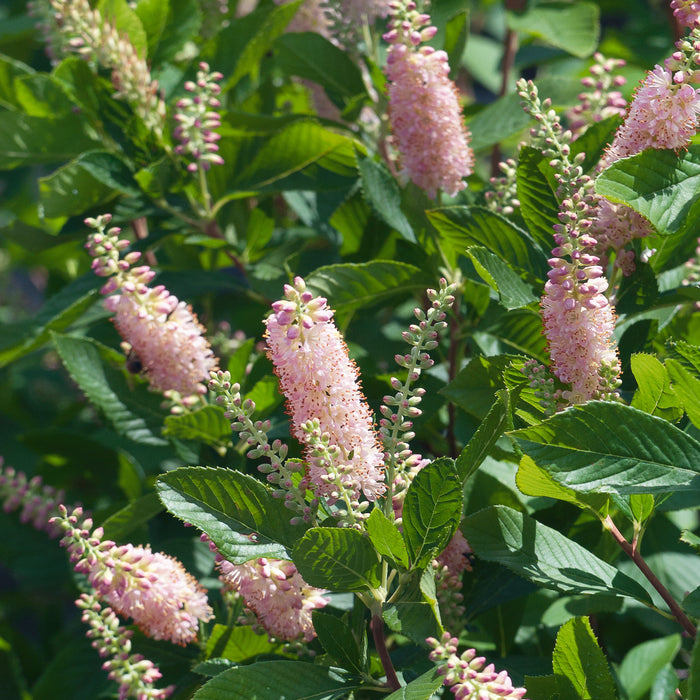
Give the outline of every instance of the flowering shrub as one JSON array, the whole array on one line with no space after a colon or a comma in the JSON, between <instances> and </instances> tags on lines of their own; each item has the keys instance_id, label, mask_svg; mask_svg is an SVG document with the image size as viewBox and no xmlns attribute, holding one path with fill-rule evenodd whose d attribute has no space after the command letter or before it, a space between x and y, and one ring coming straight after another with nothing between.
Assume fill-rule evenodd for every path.
<instances>
[{"instance_id":1,"label":"flowering shrub","mask_svg":"<svg viewBox=\"0 0 700 700\"><path fill-rule=\"evenodd\" d=\"M0 578L0 694L10 700L309 698L643 700L700 698L700 532L700 346L699 233L700 2L625 2L346 0L11 0L0 8Z\"/></svg>"}]
</instances>

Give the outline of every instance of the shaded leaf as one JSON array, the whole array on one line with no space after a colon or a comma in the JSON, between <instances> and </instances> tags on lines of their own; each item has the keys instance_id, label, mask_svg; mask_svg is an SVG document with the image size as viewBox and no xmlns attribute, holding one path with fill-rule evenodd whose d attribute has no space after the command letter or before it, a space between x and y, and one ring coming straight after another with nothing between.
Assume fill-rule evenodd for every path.
<instances>
[{"instance_id":1,"label":"shaded leaf","mask_svg":"<svg viewBox=\"0 0 700 700\"><path fill-rule=\"evenodd\" d=\"M628 700L640 700L651 687L659 673L670 663L674 660L681 646L681 637L678 633L668 636L650 640L636 646L627 653L618 670L618 676L621 687L625 689Z\"/></svg>"},{"instance_id":2,"label":"shaded leaf","mask_svg":"<svg viewBox=\"0 0 700 700\"><path fill-rule=\"evenodd\" d=\"M650 414L674 422L680 418L683 412L680 404L680 400L672 388L667 370L661 362L654 356L641 353L631 355L631 368L637 382L638 388L634 395L631 403L633 407Z\"/></svg>"},{"instance_id":3,"label":"shaded leaf","mask_svg":"<svg viewBox=\"0 0 700 700\"><path fill-rule=\"evenodd\" d=\"M118 542L128 540L127 536L135 530L163 511L163 506L155 492L150 492L130 502L122 508L108 517L101 525L104 529L104 537Z\"/></svg>"},{"instance_id":4,"label":"shaded leaf","mask_svg":"<svg viewBox=\"0 0 700 700\"><path fill-rule=\"evenodd\" d=\"M186 440L195 440L214 446L231 439L231 430L230 421L224 417L224 410L220 406L208 405L195 411L181 415L171 415L166 417L163 435Z\"/></svg>"},{"instance_id":5,"label":"shaded leaf","mask_svg":"<svg viewBox=\"0 0 700 700\"><path fill-rule=\"evenodd\" d=\"M393 566L407 569L409 565L408 556L404 540L395 523L384 515L380 508L374 507L365 523L366 529L372 543L379 554L390 562Z\"/></svg>"},{"instance_id":6,"label":"shaded leaf","mask_svg":"<svg viewBox=\"0 0 700 700\"><path fill-rule=\"evenodd\" d=\"M343 667L360 674L364 672L360 651L356 641L348 625L341 619L332 615L315 610L312 616L314 629L318 635L318 639L328 654Z\"/></svg>"},{"instance_id":7,"label":"shaded leaf","mask_svg":"<svg viewBox=\"0 0 700 700\"><path fill-rule=\"evenodd\" d=\"M438 673L437 667L426 672L398 690L386 696L386 700L430 700L443 683L444 677Z\"/></svg>"}]
</instances>

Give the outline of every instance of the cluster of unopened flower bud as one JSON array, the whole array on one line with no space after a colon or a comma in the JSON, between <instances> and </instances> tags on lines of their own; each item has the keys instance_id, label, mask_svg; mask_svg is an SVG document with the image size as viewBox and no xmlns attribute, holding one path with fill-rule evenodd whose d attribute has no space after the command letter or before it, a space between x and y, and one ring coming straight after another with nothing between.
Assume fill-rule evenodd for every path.
<instances>
[{"instance_id":1,"label":"cluster of unopened flower bud","mask_svg":"<svg viewBox=\"0 0 700 700\"><path fill-rule=\"evenodd\" d=\"M582 85L589 89L577 95L580 103L567 112L570 128L577 138L589 125L615 115L624 116L627 104L625 98L619 90L615 89L625 84L626 80L624 76L614 74L615 70L625 65L625 60L619 59L607 58L597 51L594 55L594 63L589 70L591 75L581 79Z\"/></svg>"},{"instance_id":2,"label":"cluster of unopened flower bud","mask_svg":"<svg viewBox=\"0 0 700 700\"><path fill-rule=\"evenodd\" d=\"M162 700L169 697L175 689L175 685L160 689L154 688L153 684L163 676L160 670L149 660L139 654L131 652L131 639L134 633L124 627L115 613L110 607L103 607L95 594L82 594L76 601L76 606L82 610L82 621L90 627L86 636L92 640L92 645L98 652L100 657L108 659L103 663L103 670L107 671L109 678L117 683L120 700L135 698L139 700Z\"/></svg>"},{"instance_id":3,"label":"cluster of unopened flower bud","mask_svg":"<svg viewBox=\"0 0 700 700\"><path fill-rule=\"evenodd\" d=\"M407 443L414 437L413 420L422 414L418 407L425 392L423 388L413 386L419 379L423 370L430 368L434 363L428 352L438 347L438 333L446 328L446 310L450 308L454 301L455 286L447 284L446 280L441 278L438 290L428 289L426 293L431 304L427 312L418 307L413 311L418 323L409 325L409 330L402 333L402 337L412 348L409 354L395 356L396 363L408 371L404 382L395 377L391 377L391 387L397 393L383 397L384 404L379 408L383 417L379 423L379 430L384 449L387 467L391 469L407 460L412 455Z\"/></svg>"},{"instance_id":4,"label":"cluster of unopened flower bud","mask_svg":"<svg viewBox=\"0 0 700 700\"><path fill-rule=\"evenodd\" d=\"M182 142L174 148L176 153L190 156L193 160L186 168L191 172L195 172L199 169L208 170L212 164L223 164L223 158L219 155L217 141L222 137L214 130L221 125L220 114L216 111L221 105L218 96L222 90L218 82L223 78L223 74L217 71L211 71L207 63L201 61L195 81L187 81L184 85L186 91L192 93L192 97L182 97L176 104L177 110L173 118L179 123L172 134Z\"/></svg>"},{"instance_id":5,"label":"cluster of unopened flower bud","mask_svg":"<svg viewBox=\"0 0 700 700\"><path fill-rule=\"evenodd\" d=\"M392 17L389 23L389 31L383 35L384 40L393 44L402 43L408 46L417 46L433 38L437 32L437 27L428 25L431 20L430 15L419 12L416 3L411 0L403 3L399 0L388 4L392 12Z\"/></svg>"},{"instance_id":6,"label":"cluster of unopened flower bud","mask_svg":"<svg viewBox=\"0 0 700 700\"><path fill-rule=\"evenodd\" d=\"M443 684L451 689L457 700L522 700L528 690L522 687L518 688L514 687L507 671L496 672L493 664L485 665L487 659L477 656L475 649L468 649L458 657L458 640L446 631L439 642L436 638L428 638L426 641L433 650L428 656L432 661L440 663L438 673L444 677Z\"/></svg>"},{"instance_id":7,"label":"cluster of unopened flower bud","mask_svg":"<svg viewBox=\"0 0 700 700\"><path fill-rule=\"evenodd\" d=\"M554 378L550 376L545 366L532 358L527 360L521 370L522 372L529 380L528 385L534 390L534 394L547 417L553 415L557 410L559 402L561 398L561 390L555 389L554 384Z\"/></svg>"},{"instance_id":8,"label":"cluster of unopened flower bud","mask_svg":"<svg viewBox=\"0 0 700 700\"><path fill-rule=\"evenodd\" d=\"M679 25L693 29L700 26L700 3L696 0L671 0L671 8L676 19Z\"/></svg>"},{"instance_id":9,"label":"cluster of unopened flower bud","mask_svg":"<svg viewBox=\"0 0 700 700\"><path fill-rule=\"evenodd\" d=\"M512 214L516 209L520 207L520 202L517 197L517 165L514 159L509 159L499 162L498 166L504 176L499 177L491 177L489 181L493 188L485 192L485 197L487 205L492 211L506 215Z\"/></svg>"},{"instance_id":10,"label":"cluster of unopened flower bud","mask_svg":"<svg viewBox=\"0 0 700 700\"><path fill-rule=\"evenodd\" d=\"M303 463L295 459L286 459L288 452L288 446L277 438L270 444L267 434L271 426L269 421L254 421L252 417L255 411L255 403L251 400L242 398L239 384L231 382L230 372L221 370L211 373L209 387L217 396L216 401L225 408L226 419L233 420L230 427L236 432L249 448L247 455L250 459L266 459L265 463L258 465L258 470L265 475L267 480L273 487L273 496L284 499L284 505L296 514L290 521L294 524L301 521L312 522L318 507L318 499L313 499L309 504L305 499L308 482L303 473L304 467Z\"/></svg>"},{"instance_id":11,"label":"cluster of unopened flower bud","mask_svg":"<svg viewBox=\"0 0 700 700\"><path fill-rule=\"evenodd\" d=\"M2 467L4 458L0 457L0 501L5 512L11 512L21 508L19 519L23 523L30 523L35 529L47 532L49 536L54 537L61 533L61 529L50 522L51 518L57 514L59 505L64 502L65 494L63 490L57 490L50 486L44 485L40 475L29 478L21 471L17 471L11 467Z\"/></svg>"}]
</instances>

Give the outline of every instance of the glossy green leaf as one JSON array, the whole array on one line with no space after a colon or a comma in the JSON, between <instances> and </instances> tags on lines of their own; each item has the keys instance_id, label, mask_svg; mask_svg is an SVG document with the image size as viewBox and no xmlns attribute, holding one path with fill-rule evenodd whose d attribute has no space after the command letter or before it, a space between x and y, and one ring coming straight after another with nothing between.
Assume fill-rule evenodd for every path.
<instances>
[{"instance_id":1,"label":"glossy green leaf","mask_svg":"<svg viewBox=\"0 0 700 700\"><path fill-rule=\"evenodd\" d=\"M432 281L423 275L417 267L397 261L375 260L367 263L347 263L320 267L313 271L306 279L307 286L315 293L327 298L330 306L340 312L353 311L364 307L382 303L393 297L408 294L425 289Z\"/></svg>"},{"instance_id":2,"label":"glossy green leaf","mask_svg":"<svg viewBox=\"0 0 700 700\"><path fill-rule=\"evenodd\" d=\"M160 40L166 25L170 11L170 0L140 0L134 9L134 11L140 21L142 27L146 33L148 46L148 54L152 55L155 48Z\"/></svg>"},{"instance_id":3,"label":"glossy green leaf","mask_svg":"<svg viewBox=\"0 0 700 700\"><path fill-rule=\"evenodd\" d=\"M649 604L649 596L641 585L591 553L585 548L553 529L543 525L527 515L504 506L492 506L465 518L462 525L462 530L477 556L488 561L499 562L521 576L541 586L568 593L591 594L600 593L630 597Z\"/></svg>"},{"instance_id":4,"label":"glossy green leaf","mask_svg":"<svg viewBox=\"0 0 700 700\"><path fill-rule=\"evenodd\" d=\"M510 396L505 390L499 390L496 394L497 398L493 405L466 446L465 446L454 463L459 477L463 484L475 472L504 433L507 428L511 427L510 410L509 404Z\"/></svg>"},{"instance_id":5,"label":"glossy green leaf","mask_svg":"<svg viewBox=\"0 0 700 700\"><path fill-rule=\"evenodd\" d=\"M230 421L224 417L224 410L220 406L208 405L192 412L179 415L171 415L166 417L163 435L185 440L195 440L212 445L217 445L231 440L231 430Z\"/></svg>"},{"instance_id":6,"label":"glossy green leaf","mask_svg":"<svg viewBox=\"0 0 700 700\"><path fill-rule=\"evenodd\" d=\"M13 325L6 325L3 330L4 337L0 340L0 367L46 344L50 339L52 331L60 332L66 329L81 317L99 296L98 289L101 281L92 274L88 274L69 284L47 302L35 316Z\"/></svg>"},{"instance_id":7,"label":"glossy green leaf","mask_svg":"<svg viewBox=\"0 0 700 700\"><path fill-rule=\"evenodd\" d=\"M128 38L129 42L133 45L138 55L142 59L146 57L148 44L146 34L137 13L130 7L126 0L100 0L97 7L101 14L104 22L108 23L112 26L116 28L119 34Z\"/></svg>"},{"instance_id":8,"label":"glossy green leaf","mask_svg":"<svg viewBox=\"0 0 700 700\"><path fill-rule=\"evenodd\" d=\"M559 700L614 700L617 696L614 682L604 655L591 628L588 617L578 617L570 620L562 626L558 634L553 655L553 668L559 693Z\"/></svg>"},{"instance_id":9,"label":"glossy green leaf","mask_svg":"<svg viewBox=\"0 0 700 700\"><path fill-rule=\"evenodd\" d=\"M124 396L117 393L110 383L101 354L102 346L95 341L83 337L64 335L52 332L51 336L60 358L71 377L85 394L90 401L106 415L118 433L136 442L151 445L162 445L166 442L156 434L142 413L137 413L127 404Z\"/></svg>"},{"instance_id":10,"label":"glossy green leaf","mask_svg":"<svg viewBox=\"0 0 700 700\"><path fill-rule=\"evenodd\" d=\"M416 239L412 226L401 209L401 192L398 184L385 165L371 158L358 155L357 161L361 179L363 195L365 199L379 217L388 225L394 229L406 240L415 243Z\"/></svg>"},{"instance_id":11,"label":"glossy green leaf","mask_svg":"<svg viewBox=\"0 0 700 700\"><path fill-rule=\"evenodd\" d=\"M681 605L684 611L689 615L696 618L700 618L700 585L699 587L688 593L683 600Z\"/></svg>"},{"instance_id":12,"label":"glossy green leaf","mask_svg":"<svg viewBox=\"0 0 700 700\"><path fill-rule=\"evenodd\" d=\"M294 547L292 558L304 580L311 585L336 592L353 591L364 591L379 585L381 578L381 566L379 558L368 537L356 530L338 528L316 527L307 531Z\"/></svg>"},{"instance_id":13,"label":"glossy green leaf","mask_svg":"<svg viewBox=\"0 0 700 700\"><path fill-rule=\"evenodd\" d=\"M366 94L366 90L358 64L344 51L316 32L285 33L276 40L275 46L281 66L288 74L309 80L323 87L330 99L341 111L348 102Z\"/></svg>"},{"instance_id":14,"label":"glossy green leaf","mask_svg":"<svg viewBox=\"0 0 700 700\"><path fill-rule=\"evenodd\" d=\"M631 368L638 385L638 388L634 395L631 403L633 407L650 414L674 422L680 418L683 412L680 399L676 394L671 384L667 369L655 356L640 353L631 355Z\"/></svg>"},{"instance_id":15,"label":"glossy green leaf","mask_svg":"<svg viewBox=\"0 0 700 700\"><path fill-rule=\"evenodd\" d=\"M18 97L15 92L15 79L34 74L34 70L26 64L20 61L4 55L0 55L0 105L9 108L20 109L20 104L18 101Z\"/></svg>"},{"instance_id":16,"label":"glossy green leaf","mask_svg":"<svg viewBox=\"0 0 700 700\"><path fill-rule=\"evenodd\" d=\"M251 626L236 626L230 627L220 624L215 624L207 640L206 647L206 657L214 659L224 659L230 662L239 663L255 657L261 654L269 654L278 653L283 650L284 644L280 642L271 642L267 633L257 633Z\"/></svg>"},{"instance_id":17,"label":"glossy green leaf","mask_svg":"<svg viewBox=\"0 0 700 700\"><path fill-rule=\"evenodd\" d=\"M359 674L364 673L360 650L356 641L347 623L333 615L315 610L312 617L314 630L316 631L319 641L329 655L342 667Z\"/></svg>"},{"instance_id":18,"label":"glossy green leaf","mask_svg":"<svg viewBox=\"0 0 700 700\"><path fill-rule=\"evenodd\" d=\"M532 288L500 258L482 246L475 246L467 249L467 254L472 261L478 274L492 289L498 293L501 304L508 310L518 309L539 300L534 294Z\"/></svg>"},{"instance_id":19,"label":"glossy green leaf","mask_svg":"<svg viewBox=\"0 0 700 700\"><path fill-rule=\"evenodd\" d=\"M423 568L448 544L459 524L462 507L462 487L452 459L442 457L434 461L422 469L411 482L405 497L402 517L404 538L412 568Z\"/></svg>"},{"instance_id":20,"label":"glossy green leaf","mask_svg":"<svg viewBox=\"0 0 700 700\"><path fill-rule=\"evenodd\" d=\"M224 671L210 680L193 695L194 700L269 700L273 698L281 700L330 700L346 695L360 685L353 682L342 669L335 669L300 661L259 661L251 665L239 666Z\"/></svg>"},{"instance_id":21,"label":"glossy green leaf","mask_svg":"<svg viewBox=\"0 0 700 700\"><path fill-rule=\"evenodd\" d=\"M697 192L700 185L700 147L692 146L687 150L677 154L673 151L651 149L614 163L596 179L596 191L614 202L622 202L641 214L650 221L659 234L668 234L683 230L696 230L700 224L700 203L697 198Z\"/></svg>"},{"instance_id":22,"label":"glossy green leaf","mask_svg":"<svg viewBox=\"0 0 700 700\"><path fill-rule=\"evenodd\" d=\"M279 499L273 497L271 489L251 476L236 471L220 468L188 467L171 471L159 477L156 486L159 497L169 512L206 533L224 557L233 563L242 563L252 558L263 557L290 559L289 551L305 530L305 525L290 525L290 512ZM252 532L257 535L254 542L248 537Z\"/></svg>"},{"instance_id":23,"label":"glossy green leaf","mask_svg":"<svg viewBox=\"0 0 700 700\"><path fill-rule=\"evenodd\" d=\"M564 501L578 505L582 504L576 492L559 484L543 469L538 466L529 456L525 455L521 458L516 477L516 484L523 494L535 497L546 497Z\"/></svg>"},{"instance_id":24,"label":"glossy green leaf","mask_svg":"<svg viewBox=\"0 0 700 700\"><path fill-rule=\"evenodd\" d=\"M588 56L596 49L600 32L599 7L595 3L583 1L574 3L558 2L543 3L532 7L522 14L508 13L508 26L517 31L535 36L555 46L581 58Z\"/></svg>"},{"instance_id":25,"label":"glossy green leaf","mask_svg":"<svg viewBox=\"0 0 700 700\"><path fill-rule=\"evenodd\" d=\"M31 73L17 77L14 82L15 95L19 106L24 113L34 117L47 118L65 116L72 113L75 105L64 84L53 76L41 73Z\"/></svg>"},{"instance_id":26,"label":"glossy green leaf","mask_svg":"<svg viewBox=\"0 0 700 700\"><path fill-rule=\"evenodd\" d=\"M398 528L394 522L385 516L380 508L374 507L365 523L366 530L377 552L394 566L405 569L409 567L409 562L405 542Z\"/></svg>"},{"instance_id":27,"label":"glossy green leaf","mask_svg":"<svg viewBox=\"0 0 700 700\"><path fill-rule=\"evenodd\" d=\"M445 238L449 245L457 249L465 250L471 246L483 246L513 268L517 270L532 272L539 275L545 274L548 268L545 255L540 251L528 232L521 229L504 217L485 208L455 206L426 212L428 217L441 236Z\"/></svg>"},{"instance_id":28,"label":"glossy green leaf","mask_svg":"<svg viewBox=\"0 0 700 700\"><path fill-rule=\"evenodd\" d=\"M653 514L655 502L654 496L650 494L633 494L629 497L630 509L636 522L643 522L646 520Z\"/></svg>"},{"instance_id":29,"label":"glossy green leaf","mask_svg":"<svg viewBox=\"0 0 700 700\"><path fill-rule=\"evenodd\" d=\"M696 427L700 427L700 380L697 376L693 376L689 371L685 369L681 363L676 360L670 358L666 360L665 365L673 385L673 390L682 403L682 405L690 420Z\"/></svg>"},{"instance_id":30,"label":"glossy green leaf","mask_svg":"<svg viewBox=\"0 0 700 700\"><path fill-rule=\"evenodd\" d=\"M444 677L438 673L437 667L426 672L414 680L387 696L385 700L430 700L443 683Z\"/></svg>"},{"instance_id":31,"label":"glossy green leaf","mask_svg":"<svg viewBox=\"0 0 700 700\"><path fill-rule=\"evenodd\" d=\"M155 492L150 492L130 502L108 517L101 525L104 529L105 539L110 539L119 542L128 541L128 535L135 530L163 511L163 506Z\"/></svg>"},{"instance_id":32,"label":"glossy green leaf","mask_svg":"<svg viewBox=\"0 0 700 700\"><path fill-rule=\"evenodd\" d=\"M700 486L700 442L666 421L620 403L594 401L559 413L539 425L511 432L519 441L524 452L529 455L559 483L578 492L599 492L625 495L635 493L670 493L677 490L697 490Z\"/></svg>"},{"instance_id":33,"label":"glossy green leaf","mask_svg":"<svg viewBox=\"0 0 700 700\"><path fill-rule=\"evenodd\" d=\"M421 573L420 578L415 571L410 583L399 596L383 607L383 619L391 630L408 637L418 644L424 644L426 637L434 637L439 639L444 630L440 621L433 571L430 566Z\"/></svg>"},{"instance_id":34,"label":"glossy green leaf","mask_svg":"<svg viewBox=\"0 0 700 700\"><path fill-rule=\"evenodd\" d=\"M681 646L681 637L678 633L644 642L634 647L627 653L618 670L618 676L621 687L625 689L626 697L630 700L640 700L651 687L656 677L664 668L668 664L673 661Z\"/></svg>"}]
</instances>

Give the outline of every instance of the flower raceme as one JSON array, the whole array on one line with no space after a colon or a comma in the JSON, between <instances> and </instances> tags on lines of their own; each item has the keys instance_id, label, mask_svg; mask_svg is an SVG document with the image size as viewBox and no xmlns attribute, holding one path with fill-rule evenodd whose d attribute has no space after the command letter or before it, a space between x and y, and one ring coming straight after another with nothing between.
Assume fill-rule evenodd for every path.
<instances>
[{"instance_id":1,"label":"flower raceme","mask_svg":"<svg viewBox=\"0 0 700 700\"><path fill-rule=\"evenodd\" d=\"M204 590L176 559L159 552L153 553L150 548L128 544L119 546L111 540L103 540L103 528L92 529L92 520L84 517L81 507L69 511L61 505L58 516L51 520L65 532L60 544L67 548L76 571L85 574L96 595L120 615L131 618L146 635L158 640L167 640L173 643L184 645L196 639L200 621L208 621L213 615Z\"/></svg>"},{"instance_id":2,"label":"flower raceme","mask_svg":"<svg viewBox=\"0 0 700 700\"><path fill-rule=\"evenodd\" d=\"M149 287L156 273L148 266L133 267L140 257L140 252L131 252L122 257L121 252L129 245L128 241L119 238L119 227L106 228L112 219L109 214L85 222L97 231L90 235L86 247L94 259L92 267L97 275L110 278L101 291L106 296L105 307L114 314L114 323L124 342L124 350L136 358L154 391L176 393L185 405L196 403L200 395L206 393L206 385L210 372L216 368L217 361L204 334L204 330L190 307L173 295L162 285Z\"/></svg>"},{"instance_id":3,"label":"flower raceme","mask_svg":"<svg viewBox=\"0 0 700 700\"><path fill-rule=\"evenodd\" d=\"M434 36L438 29L429 25L430 16L416 12L416 4L411 0L397 0L390 5L392 12L388 31L383 37L390 45L387 56L386 74L388 79L389 119L394 141L400 157L401 172L434 199L439 189L453 196L466 187L464 180L473 171L473 154L469 145L469 134L463 120L457 89L449 77L449 67L446 52L419 45Z\"/></svg>"},{"instance_id":4,"label":"flower raceme","mask_svg":"<svg viewBox=\"0 0 700 700\"><path fill-rule=\"evenodd\" d=\"M285 298L273 304L273 312L266 321L267 352L279 379L280 389L286 398L294 435L306 448L310 486L316 495L327 499L330 504L343 498L353 510L358 510L360 491L371 502L385 492L383 468L383 454L373 427L372 414L361 392L357 366L349 357L346 345L332 320L333 313L324 297L315 297L306 287L302 278L296 277L293 285L284 285Z\"/></svg>"}]
</instances>

